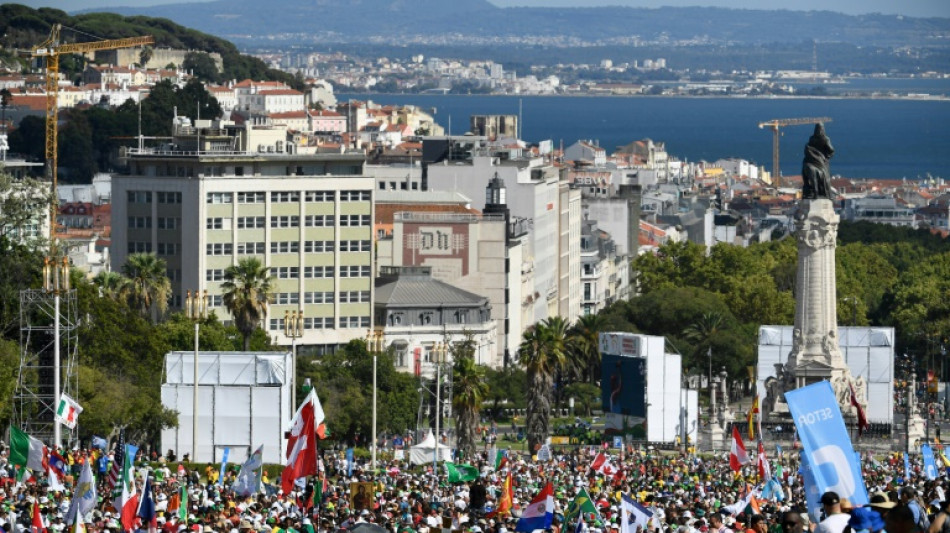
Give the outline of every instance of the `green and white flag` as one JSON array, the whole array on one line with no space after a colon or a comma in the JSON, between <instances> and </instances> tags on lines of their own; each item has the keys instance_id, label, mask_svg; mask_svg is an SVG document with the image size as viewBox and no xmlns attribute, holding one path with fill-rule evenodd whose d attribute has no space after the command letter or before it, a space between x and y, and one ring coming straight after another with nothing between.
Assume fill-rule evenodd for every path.
<instances>
[{"instance_id":1,"label":"green and white flag","mask_svg":"<svg viewBox=\"0 0 950 533\"><path fill-rule=\"evenodd\" d=\"M45 471L44 464L44 457L46 456L47 450L45 446L40 440L30 436L15 426L11 426L10 437L10 449L9 460L11 464L20 467L25 467L36 472L41 472Z\"/></svg>"},{"instance_id":2,"label":"green and white flag","mask_svg":"<svg viewBox=\"0 0 950 533\"><path fill-rule=\"evenodd\" d=\"M186 484L183 482L180 491L180 502L178 510L177 509L178 522L187 524L188 512L188 493Z\"/></svg>"},{"instance_id":3,"label":"green and white flag","mask_svg":"<svg viewBox=\"0 0 950 533\"><path fill-rule=\"evenodd\" d=\"M458 483L477 480L479 476L479 472L477 468L471 465L465 464L457 464L449 462L445 462L444 464L449 484L450 483Z\"/></svg>"}]
</instances>

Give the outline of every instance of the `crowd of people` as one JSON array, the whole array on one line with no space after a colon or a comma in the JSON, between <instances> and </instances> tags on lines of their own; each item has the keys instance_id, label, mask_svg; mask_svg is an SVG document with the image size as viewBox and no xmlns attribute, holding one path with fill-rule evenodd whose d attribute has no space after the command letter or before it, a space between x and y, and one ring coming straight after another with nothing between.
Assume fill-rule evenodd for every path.
<instances>
[{"instance_id":1,"label":"crowd of people","mask_svg":"<svg viewBox=\"0 0 950 533\"><path fill-rule=\"evenodd\" d=\"M950 533L950 508L945 477L928 481L914 462L907 474L901 456L863 458L864 481L872 503L858 507L832 491L820 495L820 511L813 508L810 517L796 453L771 453L771 489L761 492L764 482L753 464L736 473L730 468L728 454L712 456L628 447L610 458L617 471L608 475L592 467L596 457L604 451L600 446L575 446L555 449L550 460L540 461L529 455L511 452L499 470L490 452L482 452L470 462L481 474L473 481L451 484L443 471L386 457L373 472L367 460L350 459L343 452L321 450L322 475L301 480L286 494L265 475L258 492L243 497L232 490L238 467L228 468L223 478L217 478L217 466L205 465L190 470L180 463L140 456L136 465L140 491L147 473L158 513L152 531L211 533L319 533L366 528L383 533L435 533L444 530L472 533L514 533L522 510L548 482L554 489L553 533L626 533L620 513L623 494L640 503L651 515L642 533L799 533L816 530L820 533ZM111 454L102 450L64 452L69 468L65 491L52 491L41 473L19 480L6 452L0 453L0 528L6 533L43 529L53 533L75 530L76 525L65 520L74 491L69 487L86 461L98 475L99 505L83 519L85 531L92 533L116 533L123 529L106 482ZM597 513L583 512L572 518L571 508L586 493ZM513 507L507 512L497 512L510 474ZM149 531L150 523L137 526L143 531Z\"/></svg>"}]
</instances>

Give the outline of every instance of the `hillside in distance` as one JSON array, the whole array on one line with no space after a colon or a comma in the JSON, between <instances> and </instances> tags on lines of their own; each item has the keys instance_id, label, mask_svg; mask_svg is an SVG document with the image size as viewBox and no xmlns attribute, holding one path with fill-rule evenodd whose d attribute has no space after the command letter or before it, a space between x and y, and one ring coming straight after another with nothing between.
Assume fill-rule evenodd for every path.
<instances>
[{"instance_id":1,"label":"hillside in distance","mask_svg":"<svg viewBox=\"0 0 950 533\"><path fill-rule=\"evenodd\" d=\"M950 36L950 18L918 18L876 14L848 15L827 11L751 10L693 7L635 8L617 7L536 8L532 7L500 8L484 0L276 0L268 3L257 0L216 0L211 2L174 4L135 8L109 8L114 12L167 18L206 32L242 42L283 40L307 43L324 42L371 42L397 45L423 42L450 44L524 43L563 46L596 44L679 43L714 44L754 44L809 41L850 43L861 46L946 46Z\"/></svg>"}]
</instances>

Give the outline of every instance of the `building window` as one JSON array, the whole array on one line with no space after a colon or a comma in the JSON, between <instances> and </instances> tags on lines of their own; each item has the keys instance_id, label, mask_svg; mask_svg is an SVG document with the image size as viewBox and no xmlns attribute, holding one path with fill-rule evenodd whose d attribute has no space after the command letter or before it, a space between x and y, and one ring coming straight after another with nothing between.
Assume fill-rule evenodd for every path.
<instances>
[{"instance_id":1,"label":"building window","mask_svg":"<svg viewBox=\"0 0 950 533\"><path fill-rule=\"evenodd\" d=\"M157 255L164 256L173 256L179 254L180 245L177 243L169 243L159 242L157 245Z\"/></svg>"},{"instance_id":2,"label":"building window","mask_svg":"<svg viewBox=\"0 0 950 533\"><path fill-rule=\"evenodd\" d=\"M333 266L314 266L312 267L304 267L304 278L333 278Z\"/></svg>"},{"instance_id":3,"label":"building window","mask_svg":"<svg viewBox=\"0 0 950 533\"><path fill-rule=\"evenodd\" d=\"M206 221L206 229L211 230L219 230L223 229L223 218L208 218Z\"/></svg>"},{"instance_id":4,"label":"building window","mask_svg":"<svg viewBox=\"0 0 950 533\"><path fill-rule=\"evenodd\" d=\"M271 318L269 321L269 329L272 331L280 331L284 330L284 326L285 320L282 318Z\"/></svg>"},{"instance_id":5,"label":"building window","mask_svg":"<svg viewBox=\"0 0 950 533\"><path fill-rule=\"evenodd\" d=\"M315 241L304 241L304 249L305 253L315 253L334 252L334 241L330 240L319 240Z\"/></svg>"},{"instance_id":6,"label":"building window","mask_svg":"<svg viewBox=\"0 0 950 533\"><path fill-rule=\"evenodd\" d=\"M229 192L215 192L211 193L207 193L207 204L231 204L233 200L233 194Z\"/></svg>"},{"instance_id":7,"label":"building window","mask_svg":"<svg viewBox=\"0 0 950 533\"><path fill-rule=\"evenodd\" d=\"M334 222L334 215L307 215L305 218L305 227L328 227L333 226Z\"/></svg>"},{"instance_id":8,"label":"building window","mask_svg":"<svg viewBox=\"0 0 950 533\"><path fill-rule=\"evenodd\" d=\"M151 242L145 242L138 241L134 242L128 242L128 254L139 253L150 253L152 250L151 246Z\"/></svg>"},{"instance_id":9,"label":"building window","mask_svg":"<svg viewBox=\"0 0 950 533\"><path fill-rule=\"evenodd\" d=\"M299 279L299 267L271 267L272 273L279 279Z\"/></svg>"},{"instance_id":10,"label":"building window","mask_svg":"<svg viewBox=\"0 0 950 533\"><path fill-rule=\"evenodd\" d=\"M359 266L355 265L353 266L341 266L339 270L340 270L340 278L349 278L370 277L370 266Z\"/></svg>"},{"instance_id":11,"label":"building window","mask_svg":"<svg viewBox=\"0 0 950 533\"><path fill-rule=\"evenodd\" d=\"M340 191L340 198L341 202L349 202L362 201L366 202L370 201L371 194L370 191Z\"/></svg>"},{"instance_id":12,"label":"building window","mask_svg":"<svg viewBox=\"0 0 950 533\"><path fill-rule=\"evenodd\" d=\"M166 269L166 275L170 281L181 281L181 269Z\"/></svg>"},{"instance_id":13,"label":"building window","mask_svg":"<svg viewBox=\"0 0 950 533\"><path fill-rule=\"evenodd\" d=\"M333 328L333 317L304 317L304 329L329 329Z\"/></svg>"},{"instance_id":14,"label":"building window","mask_svg":"<svg viewBox=\"0 0 950 533\"><path fill-rule=\"evenodd\" d=\"M177 217L158 217L157 221L157 225L158 229L172 230L180 228L181 223L181 219Z\"/></svg>"},{"instance_id":15,"label":"building window","mask_svg":"<svg viewBox=\"0 0 950 533\"><path fill-rule=\"evenodd\" d=\"M240 255L265 254L265 242L238 242L237 245L237 254Z\"/></svg>"},{"instance_id":16,"label":"building window","mask_svg":"<svg viewBox=\"0 0 950 533\"><path fill-rule=\"evenodd\" d=\"M344 291L340 293L340 303L365 303L370 301L370 291Z\"/></svg>"},{"instance_id":17,"label":"building window","mask_svg":"<svg viewBox=\"0 0 950 533\"><path fill-rule=\"evenodd\" d=\"M127 199L128 203L146 204L150 204L151 202L152 195L151 191L127 191Z\"/></svg>"},{"instance_id":18,"label":"building window","mask_svg":"<svg viewBox=\"0 0 950 533\"><path fill-rule=\"evenodd\" d=\"M253 217L238 217L237 222L237 229L250 229L265 228L265 216L259 216Z\"/></svg>"},{"instance_id":19,"label":"building window","mask_svg":"<svg viewBox=\"0 0 950 533\"><path fill-rule=\"evenodd\" d=\"M282 305L299 304L299 292L284 292L282 293L276 293L274 297L274 303L278 305Z\"/></svg>"},{"instance_id":20,"label":"building window","mask_svg":"<svg viewBox=\"0 0 950 533\"><path fill-rule=\"evenodd\" d=\"M305 201L310 203L317 202L333 202L335 198L335 191L306 191L305 196Z\"/></svg>"},{"instance_id":21,"label":"building window","mask_svg":"<svg viewBox=\"0 0 950 533\"><path fill-rule=\"evenodd\" d=\"M369 328L369 316L350 316L346 317L339 317L339 324L340 328Z\"/></svg>"},{"instance_id":22,"label":"building window","mask_svg":"<svg viewBox=\"0 0 950 533\"><path fill-rule=\"evenodd\" d=\"M270 250L272 254L295 253L299 253L299 241L272 241L270 244Z\"/></svg>"},{"instance_id":23,"label":"building window","mask_svg":"<svg viewBox=\"0 0 950 533\"><path fill-rule=\"evenodd\" d=\"M370 215L341 215L339 223L341 227L366 227L370 225Z\"/></svg>"},{"instance_id":24,"label":"building window","mask_svg":"<svg viewBox=\"0 0 950 533\"><path fill-rule=\"evenodd\" d=\"M223 280L223 269L207 269L206 272L206 281L211 282L218 282Z\"/></svg>"},{"instance_id":25,"label":"building window","mask_svg":"<svg viewBox=\"0 0 950 533\"><path fill-rule=\"evenodd\" d=\"M286 203L299 202L300 198L300 193L297 191L283 191L279 192L271 192L271 203Z\"/></svg>"},{"instance_id":26,"label":"building window","mask_svg":"<svg viewBox=\"0 0 950 533\"><path fill-rule=\"evenodd\" d=\"M233 247L232 243L208 243L206 246L207 255L217 256L224 255L231 255L233 252Z\"/></svg>"},{"instance_id":27,"label":"building window","mask_svg":"<svg viewBox=\"0 0 950 533\"><path fill-rule=\"evenodd\" d=\"M270 219L270 228L294 228L299 227L299 216L294 215L292 216L272 216Z\"/></svg>"},{"instance_id":28,"label":"building window","mask_svg":"<svg viewBox=\"0 0 950 533\"><path fill-rule=\"evenodd\" d=\"M324 292L317 291L313 292L304 292L304 304L330 304L334 303L334 292Z\"/></svg>"},{"instance_id":29,"label":"building window","mask_svg":"<svg viewBox=\"0 0 950 533\"><path fill-rule=\"evenodd\" d=\"M211 295L209 299L209 306L214 307L223 307L223 295L218 294L216 295Z\"/></svg>"},{"instance_id":30,"label":"building window","mask_svg":"<svg viewBox=\"0 0 950 533\"><path fill-rule=\"evenodd\" d=\"M265 194L262 190L257 192L238 192L238 203L242 204L263 203L265 202Z\"/></svg>"},{"instance_id":31,"label":"building window","mask_svg":"<svg viewBox=\"0 0 950 533\"><path fill-rule=\"evenodd\" d=\"M182 198L181 192L166 192L160 191L156 193L157 197L158 204L181 204Z\"/></svg>"},{"instance_id":32,"label":"building window","mask_svg":"<svg viewBox=\"0 0 950 533\"><path fill-rule=\"evenodd\" d=\"M128 229L144 229L151 228L152 224L152 220L151 217L128 217Z\"/></svg>"}]
</instances>

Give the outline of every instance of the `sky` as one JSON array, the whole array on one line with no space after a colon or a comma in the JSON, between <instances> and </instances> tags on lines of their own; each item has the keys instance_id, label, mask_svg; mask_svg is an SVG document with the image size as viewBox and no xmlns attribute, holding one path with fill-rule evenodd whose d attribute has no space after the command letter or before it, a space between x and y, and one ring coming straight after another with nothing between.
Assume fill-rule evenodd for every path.
<instances>
[{"instance_id":1,"label":"sky","mask_svg":"<svg viewBox=\"0 0 950 533\"><path fill-rule=\"evenodd\" d=\"M950 17L950 0L904 0L899 2L894 0L700 0L488 0L499 6L567 6L626 5L638 7L683 6L716 6L732 8L809 10L830 10L853 14L871 13L900 14L908 16L939 17ZM33 7L53 7L69 11L91 8L122 6L142 6L184 2L168 0L10 0ZM189 0L192 2L204 0Z\"/></svg>"}]
</instances>

